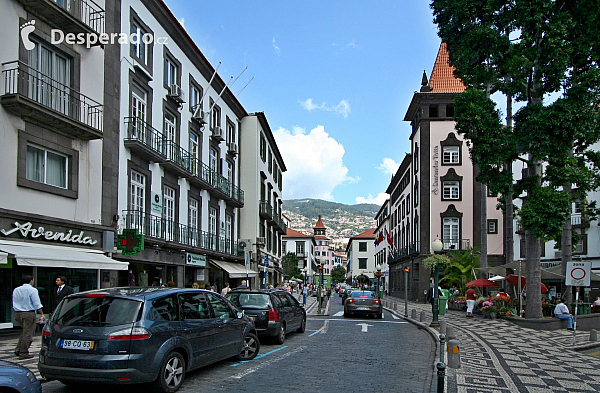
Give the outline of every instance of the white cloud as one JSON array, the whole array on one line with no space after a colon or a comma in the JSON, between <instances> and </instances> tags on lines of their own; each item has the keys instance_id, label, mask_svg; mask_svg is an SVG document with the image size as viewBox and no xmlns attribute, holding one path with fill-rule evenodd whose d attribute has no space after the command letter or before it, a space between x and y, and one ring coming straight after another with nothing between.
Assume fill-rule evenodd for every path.
<instances>
[{"instance_id":1,"label":"white cloud","mask_svg":"<svg viewBox=\"0 0 600 393\"><path fill-rule=\"evenodd\" d=\"M320 124L308 133L300 127L294 127L291 131L281 127L273 133L287 169L283 176L283 187L284 199L313 198L328 200L333 200L332 192L338 185L359 181L359 178L348 177L348 168L344 166L343 159L345 152L344 147L326 132Z\"/></svg>"},{"instance_id":2,"label":"white cloud","mask_svg":"<svg viewBox=\"0 0 600 393\"><path fill-rule=\"evenodd\" d=\"M385 157L382 162L377 168L378 169L385 173L393 176L396 172L398 169L400 164L394 161L393 159Z\"/></svg>"},{"instance_id":3,"label":"white cloud","mask_svg":"<svg viewBox=\"0 0 600 393\"><path fill-rule=\"evenodd\" d=\"M281 51L279 47L280 46L278 46L274 43L276 42L275 38L272 38L272 46L274 49L278 56L279 58L280 56Z\"/></svg>"},{"instance_id":4,"label":"white cloud","mask_svg":"<svg viewBox=\"0 0 600 393\"><path fill-rule=\"evenodd\" d=\"M367 198L363 197L356 197L356 203L359 204L364 204L362 203L371 204L375 204L380 206L389 198L389 194L385 193L380 193L375 197L373 197L372 194L368 194Z\"/></svg>"},{"instance_id":5,"label":"white cloud","mask_svg":"<svg viewBox=\"0 0 600 393\"><path fill-rule=\"evenodd\" d=\"M329 106L324 102L320 104L314 103L312 98L309 98L304 101L300 101L300 105L306 110L310 112L314 110L322 110L326 111L333 112L345 118L347 118L351 112L351 107L349 102L344 99L340 101L337 105L333 106Z\"/></svg>"},{"instance_id":6,"label":"white cloud","mask_svg":"<svg viewBox=\"0 0 600 393\"><path fill-rule=\"evenodd\" d=\"M362 49L362 47L357 44L356 44L354 40L353 40L348 43L344 45L341 45L337 43L333 43L332 45L335 49L336 47L336 53L339 52L343 51L347 49Z\"/></svg>"}]
</instances>

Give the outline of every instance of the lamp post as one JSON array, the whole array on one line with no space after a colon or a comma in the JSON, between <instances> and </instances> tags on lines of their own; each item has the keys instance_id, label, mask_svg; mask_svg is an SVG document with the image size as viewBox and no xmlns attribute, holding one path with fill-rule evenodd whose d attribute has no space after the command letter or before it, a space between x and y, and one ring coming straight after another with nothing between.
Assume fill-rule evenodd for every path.
<instances>
[{"instance_id":1,"label":"lamp post","mask_svg":"<svg viewBox=\"0 0 600 393\"><path fill-rule=\"evenodd\" d=\"M432 308L433 317L430 327L439 327L440 325L438 318L439 310L439 268L439 264L436 264L434 271L433 305ZM436 255L442 255L443 243L437 235L436 238L433 242L431 247Z\"/></svg>"},{"instance_id":2,"label":"lamp post","mask_svg":"<svg viewBox=\"0 0 600 393\"><path fill-rule=\"evenodd\" d=\"M406 266L403 268L405 275L404 273L405 281L405 312L404 316L407 317L408 317L408 276L409 270L408 266Z\"/></svg>"},{"instance_id":3,"label":"lamp post","mask_svg":"<svg viewBox=\"0 0 600 393\"><path fill-rule=\"evenodd\" d=\"M377 279L376 284L377 282L377 288L376 288L378 296L381 298L380 281L381 275L382 277L381 269L382 267L380 263L379 262L376 266L376 271L375 275Z\"/></svg>"}]
</instances>

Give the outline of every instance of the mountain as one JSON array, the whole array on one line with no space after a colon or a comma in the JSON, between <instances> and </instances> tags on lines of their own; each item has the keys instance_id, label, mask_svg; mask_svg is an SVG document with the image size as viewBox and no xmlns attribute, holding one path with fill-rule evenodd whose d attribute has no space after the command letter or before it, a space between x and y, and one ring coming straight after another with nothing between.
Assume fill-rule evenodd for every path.
<instances>
[{"instance_id":1,"label":"mountain","mask_svg":"<svg viewBox=\"0 0 600 393\"><path fill-rule=\"evenodd\" d=\"M284 200L282 206L282 212L289 219L291 228L306 234L312 235L314 227L320 214L323 222L327 230L327 237L331 239L334 246L337 249L345 250L349 238L376 226L374 219L381 206L373 204L364 204L348 205L316 199L295 199L293 200Z\"/></svg>"}]
</instances>

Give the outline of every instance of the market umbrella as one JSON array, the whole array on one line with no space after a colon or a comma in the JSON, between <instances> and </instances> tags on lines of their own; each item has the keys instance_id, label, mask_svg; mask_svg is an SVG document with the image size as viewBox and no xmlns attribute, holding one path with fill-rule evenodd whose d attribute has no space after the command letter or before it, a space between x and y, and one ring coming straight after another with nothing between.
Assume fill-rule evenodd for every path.
<instances>
[{"instance_id":1,"label":"market umbrella","mask_svg":"<svg viewBox=\"0 0 600 393\"><path fill-rule=\"evenodd\" d=\"M477 287L490 287L497 286L497 284L496 283L484 278L480 278L467 283L466 286L467 288L472 286Z\"/></svg>"},{"instance_id":2,"label":"market umbrella","mask_svg":"<svg viewBox=\"0 0 600 393\"><path fill-rule=\"evenodd\" d=\"M510 284L514 286L518 286L518 276L516 275L510 275L505 278ZM541 292L544 293L548 292L548 289L544 283L541 283ZM521 276L521 288L525 288L526 277L525 276Z\"/></svg>"}]
</instances>

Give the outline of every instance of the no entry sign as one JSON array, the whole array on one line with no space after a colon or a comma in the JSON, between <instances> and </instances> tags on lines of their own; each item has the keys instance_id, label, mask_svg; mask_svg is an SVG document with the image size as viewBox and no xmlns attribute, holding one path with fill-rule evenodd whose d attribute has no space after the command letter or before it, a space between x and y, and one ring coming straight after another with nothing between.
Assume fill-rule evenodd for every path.
<instances>
[{"instance_id":1,"label":"no entry sign","mask_svg":"<svg viewBox=\"0 0 600 393\"><path fill-rule=\"evenodd\" d=\"M565 282L566 286L590 286L591 264L590 262L567 262Z\"/></svg>"}]
</instances>

